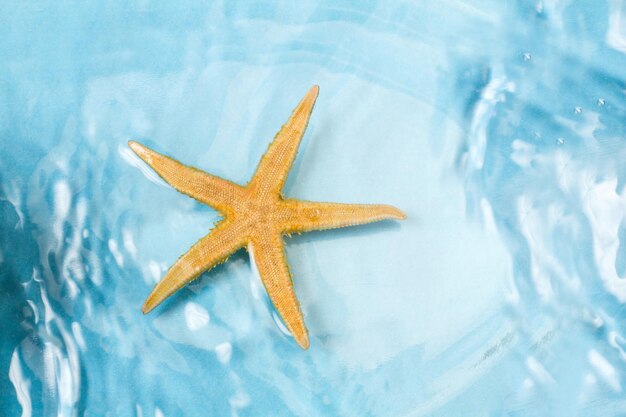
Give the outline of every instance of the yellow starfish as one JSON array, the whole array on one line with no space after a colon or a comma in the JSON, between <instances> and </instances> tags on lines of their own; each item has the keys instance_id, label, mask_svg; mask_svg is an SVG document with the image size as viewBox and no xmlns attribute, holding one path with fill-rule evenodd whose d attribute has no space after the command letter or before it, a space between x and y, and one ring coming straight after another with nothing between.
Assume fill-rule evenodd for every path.
<instances>
[{"instance_id":1,"label":"yellow starfish","mask_svg":"<svg viewBox=\"0 0 626 417\"><path fill-rule=\"evenodd\" d=\"M287 234L357 225L388 219L406 219L404 213L393 207L385 205L364 205L311 202L285 198L280 194L304 133L319 90L317 85L309 90L275 138L262 158L253 177L245 187L184 165L173 159L158 153L134 141L130 141L129 145L135 153L149 165L167 182L179 191L218 210L224 217L209 234L200 240L178 259L150 294L142 308L145 315L175 292L241 248L247 246L252 261L256 266L268 294L280 316L299 345L306 350L309 346L308 334L296 295L286 259L282 235Z\"/></svg>"}]
</instances>

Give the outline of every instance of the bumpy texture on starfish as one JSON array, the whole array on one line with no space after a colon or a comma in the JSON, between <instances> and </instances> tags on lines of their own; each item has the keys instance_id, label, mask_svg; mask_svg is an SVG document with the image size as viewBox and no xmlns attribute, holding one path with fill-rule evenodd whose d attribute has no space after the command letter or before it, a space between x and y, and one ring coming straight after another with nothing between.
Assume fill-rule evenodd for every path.
<instances>
[{"instance_id":1,"label":"bumpy texture on starfish","mask_svg":"<svg viewBox=\"0 0 626 417\"><path fill-rule=\"evenodd\" d=\"M364 205L312 202L283 198L281 192L305 130L318 93L318 87L314 86L309 90L275 138L262 158L254 176L245 187L182 164L173 159L158 153L132 140L129 145L135 153L149 165L167 182L179 191L218 210L224 217L209 234L200 240L178 259L148 297L141 311L146 314L175 292L241 248L247 245L252 261L256 266L268 294L280 316L299 345L306 350L309 346L308 334L295 292L285 255L282 236L286 234L351 226L388 219L404 219L405 215L399 210L389 205Z\"/></svg>"}]
</instances>

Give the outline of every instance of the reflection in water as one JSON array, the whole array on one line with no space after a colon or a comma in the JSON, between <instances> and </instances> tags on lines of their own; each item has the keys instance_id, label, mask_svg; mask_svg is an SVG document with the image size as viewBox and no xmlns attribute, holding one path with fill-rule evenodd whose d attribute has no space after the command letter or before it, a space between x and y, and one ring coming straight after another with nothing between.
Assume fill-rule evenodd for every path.
<instances>
[{"instance_id":1,"label":"reflection in water","mask_svg":"<svg viewBox=\"0 0 626 417\"><path fill-rule=\"evenodd\" d=\"M287 2L238 4L227 2L204 7L159 6L141 2L130 9L113 5L107 8L47 6L41 11L22 6L11 7L11 30L3 31L1 76L0 157L0 409L8 415L37 416L112 415L273 415L418 416L423 415L616 416L625 414L626 328L623 311L626 267L625 121L626 7L621 1L465 2L390 4L381 1L341 6L320 1L293 9ZM290 196L322 201L389 202L408 212L407 223L289 238L286 248L312 336L311 350L303 353L279 328L264 290L242 253L201 278L148 317L139 312L145 297L170 264L217 221L217 213L173 192L129 151L125 143L132 138L234 181L246 181L280 123L310 84L321 84L320 101L285 191Z\"/></svg>"}]
</instances>

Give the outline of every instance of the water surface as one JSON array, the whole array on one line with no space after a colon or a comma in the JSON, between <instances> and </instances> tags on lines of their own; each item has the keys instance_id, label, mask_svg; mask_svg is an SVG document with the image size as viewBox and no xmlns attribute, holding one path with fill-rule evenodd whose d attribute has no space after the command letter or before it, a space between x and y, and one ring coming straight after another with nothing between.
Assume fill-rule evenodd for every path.
<instances>
[{"instance_id":1,"label":"water surface","mask_svg":"<svg viewBox=\"0 0 626 417\"><path fill-rule=\"evenodd\" d=\"M0 411L9 416L624 416L625 377L626 227L626 126L626 5L619 1L489 1L381 2L231 2L158 4L147 1L134 2L29 4L7 1L0 6L0 335ZM147 317L139 311L146 296L176 258L213 226L219 214L170 188L128 150L127 140L137 140L191 165L245 184L271 139L309 86L320 84L320 96L284 193L291 197L323 201L389 203L406 211L409 220L298 236L287 240L287 254L311 336L311 349L303 352L284 332L244 252L197 280Z\"/></svg>"}]
</instances>

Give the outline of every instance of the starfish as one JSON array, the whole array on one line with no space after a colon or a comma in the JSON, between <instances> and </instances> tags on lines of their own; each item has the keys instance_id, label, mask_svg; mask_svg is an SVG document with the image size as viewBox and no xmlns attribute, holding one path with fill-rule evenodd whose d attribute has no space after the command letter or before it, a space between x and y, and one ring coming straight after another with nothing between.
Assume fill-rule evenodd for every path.
<instances>
[{"instance_id":1,"label":"starfish","mask_svg":"<svg viewBox=\"0 0 626 417\"><path fill-rule=\"evenodd\" d=\"M406 219L405 214L396 208L386 205L323 203L284 198L281 193L309 120L319 89L317 85L310 89L271 143L262 158L252 179L244 186L188 166L133 141L128 142L131 149L163 179L180 192L216 209L223 217L211 232L200 240L178 259L149 295L142 308L142 313L147 314L167 298L241 248L247 247L252 263L257 269L266 290L274 306L291 334L302 349L309 348L308 334L289 270L282 237L288 234L358 225L388 219Z\"/></svg>"}]
</instances>

